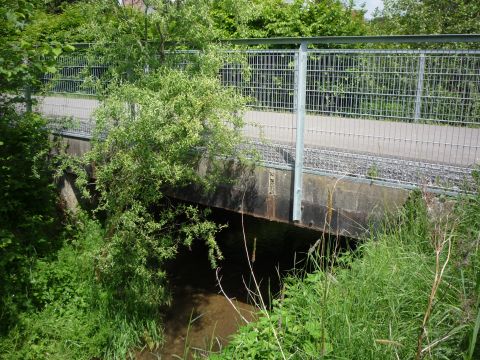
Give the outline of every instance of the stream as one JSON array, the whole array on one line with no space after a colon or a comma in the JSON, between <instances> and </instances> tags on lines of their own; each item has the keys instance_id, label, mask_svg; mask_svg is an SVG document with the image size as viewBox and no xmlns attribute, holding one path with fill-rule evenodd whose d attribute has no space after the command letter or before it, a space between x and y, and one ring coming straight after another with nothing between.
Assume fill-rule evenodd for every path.
<instances>
[{"instance_id":1,"label":"stream","mask_svg":"<svg viewBox=\"0 0 480 360\"><path fill-rule=\"evenodd\" d=\"M255 319L257 296L252 298L250 290L254 290L254 284L245 252L244 238L242 228L242 219L241 214L215 209L212 215L215 222L229 225L216 238L224 257L218 264L218 276L222 288L227 297L221 293L216 271L212 269L208 259L206 246L198 241L189 249L183 249L168 269L173 296L173 302L164 319L165 344L162 348L153 352L143 351L136 359L189 359L206 357L211 352L217 352L228 343L229 337L242 325ZM301 271L305 270L306 252L321 237L321 233L287 224L272 222L244 215L244 229L251 263L265 303L268 308L272 299L280 292L281 278L294 269Z\"/></svg>"}]
</instances>

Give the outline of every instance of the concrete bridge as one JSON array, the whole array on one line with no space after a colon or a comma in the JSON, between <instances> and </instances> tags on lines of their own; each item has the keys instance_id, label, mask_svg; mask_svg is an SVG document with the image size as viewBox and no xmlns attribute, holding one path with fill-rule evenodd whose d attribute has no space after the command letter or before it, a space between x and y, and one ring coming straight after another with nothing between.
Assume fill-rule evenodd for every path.
<instances>
[{"instance_id":1,"label":"concrete bridge","mask_svg":"<svg viewBox=\"0 0 480 360\"><path fill-rule=\"evenodd\" d=\"M176 192L178 198L262 217L355 237L365 232L369 224L403 204L412 188L418 187L438 192L455 193L469 187L471 172L480 161L480 50L308 50L308 43L322 43L325 38L283 40L286 44L301 43L297 50L242 50L244 64L226 63L219 76L226 86L234 86L251 100L245 119L248 125L243 130L248 144L258 150L262 161L253 169L243 170L233 166L231 170L240 181L232 186L221 186L215 194L206 197L197 191ZM55 91L40 99L36 109L60 124L68 117L75 120L72 126L61 130L73 153L80 154L86 150L94 123L94 111L100 104L94 97L85 95L77 85L79 80L66 76L80 66L73 65L75 58L66 59L62 71L63 79L45 79ZM480 36L447 38L431 36L429 41L480 41ZM329 38L330 43L375 41L377 37L348 40L352 37ZM397 42L399 37L382 38L383 42ZM405 41L410 42L429 39L406 37ZM243 67L248 67L249 77L243 77Z\"/></svg>"}]
</instances>

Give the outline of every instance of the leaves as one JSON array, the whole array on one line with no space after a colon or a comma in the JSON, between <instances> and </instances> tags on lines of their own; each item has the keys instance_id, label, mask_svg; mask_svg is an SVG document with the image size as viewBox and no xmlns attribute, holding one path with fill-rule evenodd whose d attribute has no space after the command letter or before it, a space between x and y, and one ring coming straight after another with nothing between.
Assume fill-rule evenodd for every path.
<instances>
[{"instance_id":1,"label":"leaves","mask_svg":"<svg viewBox=\"0 0 480 360\"><path fill-rule=\"evenodd\" d=\"M358 10L353 10L352 6L336 0L320 1L309 1L297 0L290 2L279 0L236 1L224 0L213 3L211 12L220 38L233 38L284 37L350 35L361 35L366 33L366 24L363 18L363 13Z\"/></svg>"},{"instance_id":2,"label":"leaves","mask_svg":"<svg viewBox=\"0 0 480 360\"><path fill-rule=\"evenodd\" d=\"M34 114L20 116L11 108L3 106L0 110L0 187L0 288L1 323L0 333L9 328L20 310L28 308L29 276L30 267L35 258L44 256L58 247L59 243L55 234L58 224L56 220L56 195L51 184L51 170L48 162L50 147L47 133L44 128L44 121Z\"/></svg>"},{"instance_id":3,"label":"leaves","mask_svg":"<svg viewBox=\"0 0 480 360\"><path fill-rule=\"evenodd\" d=\"M480 3L475 0L424 0L420 1L414 0L385 0L383 10L375 14L372 21L373 31L381 35L390 34L470 34L480 32Z\"/></svg>"},{"instance_id":4,"label":"leaves","mask_svg":"<svg viewBox=\"0 0 480 360\"><path fill-rule=\"evenodd\" d=\"M103 284L114 292L133 315L140 312L153 313L159 306L170 302L164 264L175 257L180 246L190 246L193 241L203 241L208 245L211 264L215 265L221 254L215 240L215 235L222 227L206 219L208 212L191 205L180 204L169 196L175 191L195 184L197 191L214 188L221 177L224 164L222 157L238 157L237 146L241 139L239 129L244 125L241 113L245 100L232 89L223 88L217 76L218 67L222 62L215 48L190 59L190 63L181 71L172 57L157 69L146 74L140 69L135 80L112 87L102 106L97 113L97 123L93 151L86 156L85 163L96 163L96 188L99 193L99 209L106 214L107 237L98 262L100 275ZM199 167L203 160L208 166L208 171L200 176Z\"/></svg>"},{"instance_id":5,"label":"leaves","mask_svg":"<svg viewBox=\"0 0 480 360\"><path fill-rule=\"evenodd\" d=\"M52 54L56 57L57 57L62 53L62 49L59 47L55 47L51 49Z\"/></svg>"}]
</instances>

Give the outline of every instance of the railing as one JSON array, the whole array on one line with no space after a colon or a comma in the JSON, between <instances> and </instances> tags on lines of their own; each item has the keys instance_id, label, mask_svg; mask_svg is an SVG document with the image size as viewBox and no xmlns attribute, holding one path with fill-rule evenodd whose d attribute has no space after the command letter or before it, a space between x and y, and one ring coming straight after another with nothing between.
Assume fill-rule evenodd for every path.
<instances>
[{"instance_id":1,"label":"railing","mask_svg":"<svg viewBox=\"0 0 480 360\"><path fill-rule=\"evenodd\" d=\"M301 44L297 50L234 50L243 56L243 61L227 61L218 75L225 86L233 86L249 99L249 106L244 118L249 122L243 133L257 149L265 166L294 169L295 173L293 221L301 218L302 175L305 171L338 176L347 176L364 181L382 181L404 187L423 186L433 189L457 191L469 185L472 171L480 161L480 50L456 50L308 49L310 43L365 42L365 38L343 37L337 38L250 40L237 40L238 43ZM98 106L93 89L81 82L85 74L98 79L109 68L105 65L86 66L86 60L75 54L64 57L59 79L44 78L50 84L51 94L39 106L39 110L52 117L72 117L78 120L77 126L69 129L68 135L88 137L91 131L94 108ZM422 41L439 42L480 41L480 35L452 35L435 37L372 37L369 42L415 42Z\"/></svg>"}]
</instances>

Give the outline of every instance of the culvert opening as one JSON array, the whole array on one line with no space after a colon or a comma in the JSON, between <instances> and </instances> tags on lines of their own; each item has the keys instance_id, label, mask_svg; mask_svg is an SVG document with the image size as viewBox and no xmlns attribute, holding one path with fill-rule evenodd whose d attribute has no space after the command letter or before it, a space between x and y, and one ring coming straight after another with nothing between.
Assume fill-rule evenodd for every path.
<instances>
[{"instance_id":1,"label":"culvert opening","mask_svg":"<svg viewBox=\"0 0 480 360\"><path fill-rule=\"evenodd\" d=\"M212 219L219 224L229 224L217 235L217 242L225 259L218 262L219 270L212 269L208 256L208 247L197 240L190 249L182 248L175 260L168 265L169 280L173 296L173 304L164 317L165 339L164 347L157 352L164 359L193 358L194 353L201 354L218 351L228 343L229 337L240 326L255 319L258 307L259 300L245 250L244 235L246 240L250 262L265 305L269 307L272 300L281 293L282 279L292 271L303 272L313 270L307 259L307 252L323 237L321 232L244 215L242 224L242 216L237 213L219 209L212 209ZM336 242L339 250L354 246L352 241L343 238ZM154 354L143 353L143 359L154 358Z\"/></svg>"}]
</instances>

